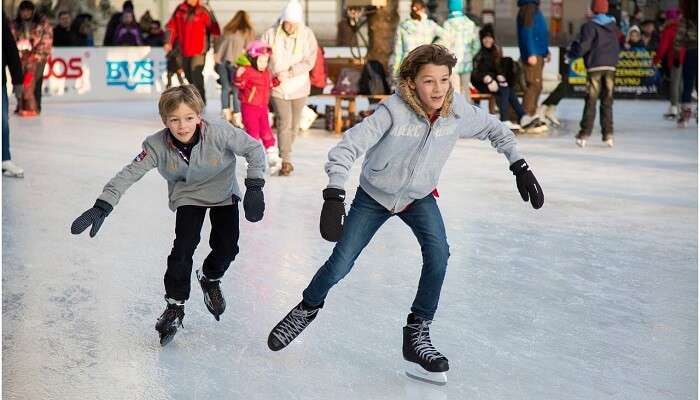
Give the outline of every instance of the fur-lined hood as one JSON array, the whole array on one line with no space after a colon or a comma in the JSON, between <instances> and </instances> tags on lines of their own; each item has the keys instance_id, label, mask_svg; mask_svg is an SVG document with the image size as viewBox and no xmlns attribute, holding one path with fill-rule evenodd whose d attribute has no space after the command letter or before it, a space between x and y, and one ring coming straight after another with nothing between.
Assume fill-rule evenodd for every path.
<instances>
[{"instance_id":1,"label":"fur-lined hood","mask_svg":"<svg viewBox=\"0 0 700 400\"><path fill-rule=\"evenodd\" d=\"M429 117L423 108L416 92L410 88L408 82L403 79L399 81L396 92L403 101L418 115L429 120ZM456 115L453 109L454 91L453 87L451 85L450 87L444 101L443 105L440 110L440 116L444 118L448 117L451 113Z\"/></svg>"}]
</instances>

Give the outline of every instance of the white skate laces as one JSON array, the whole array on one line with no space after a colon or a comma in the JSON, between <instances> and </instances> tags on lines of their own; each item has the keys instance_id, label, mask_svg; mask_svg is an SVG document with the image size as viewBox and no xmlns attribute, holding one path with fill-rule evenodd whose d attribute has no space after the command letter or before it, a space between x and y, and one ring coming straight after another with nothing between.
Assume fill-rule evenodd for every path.
<instances>
[{"instance_id":1,"label":"white skate laces","mask_svg":"<svg viewBox=\"0 0 700 400\"><path fill-rule=\"evenodd\" d=\"M422 320L421 322L412 324L407 324L407 326L414 331L411 334L411 343L417 355L422 359L429 363L438 359L445 358L440 352L435 349L431 342L429 334L429 326L432 321L426 320Z\"/></svg>"},{"instance_id":2,"label":"white skate laces","mask_svg":"<svg viewBox=\"0 0 700 400\"><path fill-rule=\"evenodd\" d=\"M308 310L304 310L300 304L299 306L293 309L289 314L271 334L285 346L295 339L309 324L315 317L319 309Z\"/></svg>"}]
</instances>

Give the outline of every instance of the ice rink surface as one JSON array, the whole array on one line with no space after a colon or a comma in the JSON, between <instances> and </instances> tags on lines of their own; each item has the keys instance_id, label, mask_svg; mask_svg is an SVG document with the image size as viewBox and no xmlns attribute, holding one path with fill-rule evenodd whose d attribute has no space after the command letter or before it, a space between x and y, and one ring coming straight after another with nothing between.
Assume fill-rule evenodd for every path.
<instances>
[{"instance_id":1,"label":"ice rink surface","mask_svg":"<svg viewBox=\"0 0 700 400\"><path fill-rule=\"evenodd\" d=\"M450 359L449 383L443 387L417 383L404 377L401 350L402 328L416 289L421 263L420 248L408 228L397 217L389 220L359 258L352 273L331 291L323 311L295 343L275 354L265 346L269 330L300 300L302 290L333 249L318 233L326 151L338 141L321 130L297 138L294 148L295 173L289 178L270 177L265 187L266 215L261 223L241 222L240 253L222 282L228 306L219 323L207 312L195 278L182 329L168 347L160 348L153 324L164 308L162 279L174 236L174 215L167 207L166 183L154 169L128 191L95 238L70 235L70 223L94 202L106 181L140 152L142 139L161 127L154 103L47 104L40 119L11 119L12 159L26 170L26 179L2 178L2 379L3 399L636 399L697 399L698 126L683 130L661 118L667 103L648 101L615 101L616 148L603 148L597 127L588 149L574 146L583 100L565 100L558 109L565 126L546 138L520 137L520 149L543 187L546 205L537 211L521 200L505 159L484 142L460 140L441 176L439 202L445 221L452 254L438 312L431 330L434 345ZM208 218L194 260L197 269L208 252ZM350 201L359 180L357 166L347 188ZM207 117L217 118L216 104L210 104Z\"/></svg>"}]
</instances>

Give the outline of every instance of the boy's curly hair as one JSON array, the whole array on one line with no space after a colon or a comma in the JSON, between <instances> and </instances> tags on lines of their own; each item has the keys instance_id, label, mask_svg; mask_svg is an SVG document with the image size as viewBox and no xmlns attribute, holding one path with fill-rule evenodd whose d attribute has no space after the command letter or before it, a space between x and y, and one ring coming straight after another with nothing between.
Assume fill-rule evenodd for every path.
<instances>
[{"instance_id":1,"label":"boy's curly hair","mask_svg":"<svg viewBox=\"0 0 700 400\"><path fill-rule=\"evenodd\" d=\"M165 123L168 114L172 113L175 110L183 103L186 105L198 114L201 114L204 109L205 105L199 92L194 85L188 83L187 85L177 86L167 89L161 94L158 105L160 116Z\"/></svg>"},{"instance_id":2,"label":"boy's curly hair","mask_svg":"<svg viewBox=\"0 0 700 400\"><path fill-rule=\"evenodd\" d=\"M411 51L405 58L402 63L399 70L399 78L402 80L414 80L420 70L425 64L443 65L448 67L451 75L452 68L456 65L457 61L456 57L444 46L435 44L428 44L419 46Z\"/></svg>"}]
</instances>

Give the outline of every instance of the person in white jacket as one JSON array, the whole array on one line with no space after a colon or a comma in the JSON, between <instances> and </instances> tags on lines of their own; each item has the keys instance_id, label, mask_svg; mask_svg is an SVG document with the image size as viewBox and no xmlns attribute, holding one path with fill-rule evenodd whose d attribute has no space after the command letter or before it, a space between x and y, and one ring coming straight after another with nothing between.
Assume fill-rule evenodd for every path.
<instances>
[{"instance_id":1,"label":"person in white jacket","mask_svg":"<svg viewBox=\"0 0 700 400\"><path fill-rule=\"evenodd\" d=\"M294 170L291 161L291 152L293 141L300 128L300 121L303 108L310 93L310 82L309 73L316 61L317 41L312 30L304 24L302 7L298 0L290 0L283 11L277 24L266 31L260 39L272 47L272 54L270 60L270 70L280 80L280 85L272 90L272 102L278 117L278 140L282 165L278 175L287 176Z\"/></svg>"}]
</instances>

